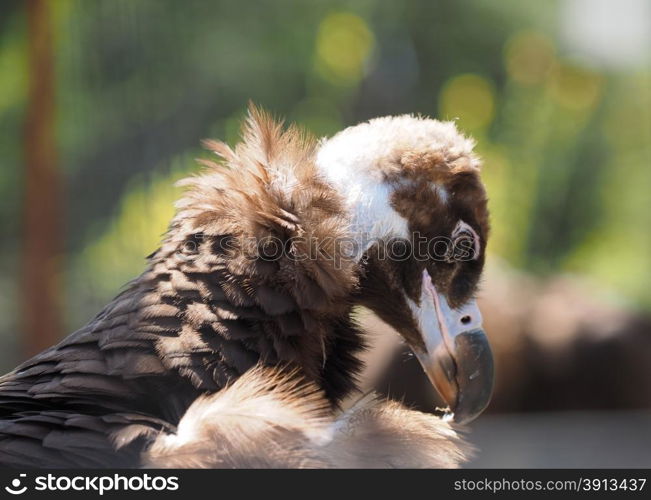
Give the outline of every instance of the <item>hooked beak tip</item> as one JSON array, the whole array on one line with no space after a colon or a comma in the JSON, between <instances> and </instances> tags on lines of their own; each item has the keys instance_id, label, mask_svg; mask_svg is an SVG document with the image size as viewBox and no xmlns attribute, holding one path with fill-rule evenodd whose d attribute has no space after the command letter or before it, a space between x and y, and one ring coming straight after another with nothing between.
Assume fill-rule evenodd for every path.
<instances>
[{"instance_id":1,"label":"hooked beak tip","mask_svg":"<svg viewBox=\"0 0 651 500\"><path fill-rule=\"evenodd\" d=\"M433 384L449 406L454 416L454 422L462 424L474 420L489 404L493 388L494 372L493 359L487 337L482 329L477 328L469 331L460 333L454 337L454 351L451 356L445 349L438 349L433 353L428 353L419 357L420 361Z\"/></svg>"}]
</instances>

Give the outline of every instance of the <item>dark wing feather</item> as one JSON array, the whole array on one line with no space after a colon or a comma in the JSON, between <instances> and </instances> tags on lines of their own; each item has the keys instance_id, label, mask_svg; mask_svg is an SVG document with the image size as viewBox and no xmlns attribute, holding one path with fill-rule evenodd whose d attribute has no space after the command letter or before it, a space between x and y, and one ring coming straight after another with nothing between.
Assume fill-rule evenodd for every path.
<instances>
[{"instance_id":1,"label":"dark wing feather","mask_svg":"<svg viewBox=\"0 0 651 500\"><path fill-rule=\"evenodd\" d=\"M171 429L198 393L192 384L164 365L157 353L155 342L159 337L132 327L138 323L139 299L143 296L141 291L136 287L122 294L90 323L55 346L39 354L0 379L0 465L15 467L138 467L140 453L149 438L164 429Z\"/></svg>"},{"instance_id":2,"label":"dark wing feather","mask_svg":"<svg viewBox=\"0 0 651 500\"><path fill-rule=\"evenodd\" d=\"M71 467L137 467L140 463L140 454L146 443L163 430L170 431L173 427L161 420L135 414L118 413L101 416L86 415L63 411L47 411L42 413L26 412L14 414L11 419L0 422L0 462L3 466L19 468L36 467L58 468Z\"/></svg>"}]
</instances>

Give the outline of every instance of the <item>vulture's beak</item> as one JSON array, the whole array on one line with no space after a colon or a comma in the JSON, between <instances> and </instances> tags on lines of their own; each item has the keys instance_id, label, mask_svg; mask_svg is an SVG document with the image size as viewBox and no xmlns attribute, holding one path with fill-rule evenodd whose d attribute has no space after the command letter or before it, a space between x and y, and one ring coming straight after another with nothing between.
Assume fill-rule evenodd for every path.
<instances>
[{"instance_id":1,"label":"vulture's beak","mask_svg":"<svg viewBox=\"0 0 651 500\"><path fill-rule=\"evenodd\" d=\"M428 272L423 271L423 293L420 306L420 326L426 350L414 350L430 380L449 406L454 415L454 421L458 423L466 423L477 417L489 403L493 386L493 359L488 340L481 326L482 321L480 312L475 300L471 300L459 309L451 309L445 297L437 291Z\"/></svg>"}]
</instances>

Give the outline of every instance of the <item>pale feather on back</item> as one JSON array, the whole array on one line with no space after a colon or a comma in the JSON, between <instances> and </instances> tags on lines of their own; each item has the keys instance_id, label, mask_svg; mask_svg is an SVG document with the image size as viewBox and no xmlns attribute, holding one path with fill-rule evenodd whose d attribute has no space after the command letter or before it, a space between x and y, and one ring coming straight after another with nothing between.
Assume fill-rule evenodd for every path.
<instances>
[{"instance_id":1,"label":"pale feather on back","mask_svg":"<svg viewBox=\"0 0 651 500\"><path fill-rule=\"evenodd\" d=\"M219 393L199 398L188 410L180 422L176 433L161 433L144 456L145 467L184 468L455 468L470 457L471 449L450 425L437 416L408 409L395 401L381 400L373 396L366 396L346 411L333 414L322 392L313 384L297 378L295 373L285 373L269 368L256 367Z\"/></svg>"}]
</instances>

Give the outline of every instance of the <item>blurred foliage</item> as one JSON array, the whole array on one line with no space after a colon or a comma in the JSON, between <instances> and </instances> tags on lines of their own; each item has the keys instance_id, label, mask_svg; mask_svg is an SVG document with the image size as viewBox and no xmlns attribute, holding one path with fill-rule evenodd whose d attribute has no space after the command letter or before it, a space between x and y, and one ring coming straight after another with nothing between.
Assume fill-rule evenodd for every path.
<instances>
[{"instance_id":1,"label":"blurred foliage","mask_svg":"<svg viewBox=\"0 0 651 500\"><path fill-rule=\"evenodd\" d=\"M648 50L638 62L624 67L610 67L577 53L563 38L559 25L567 24L565 2L461 0L357 1L242 1L62 0L54 2L58 90L58 141L67 189L67 303L70 328L80 325L143 268L144 256L153 251L170 218L178 192L172 182L195 169L193 162L201 137L218 137L234 143L249 98L322 136L373 116L414 112L458 121L459 127L475 137L483 157L493 219L491 252L526 270L542 274L565 272L581 273L642 307L651 307L651 203L651 83ZM20 247L21 130L25 106L26 40L23 2L4 2L0 9L0 218L4 232L0 247L0 332L13 335L16 330L14 292Z\"/></svg>"}]
</instances>

